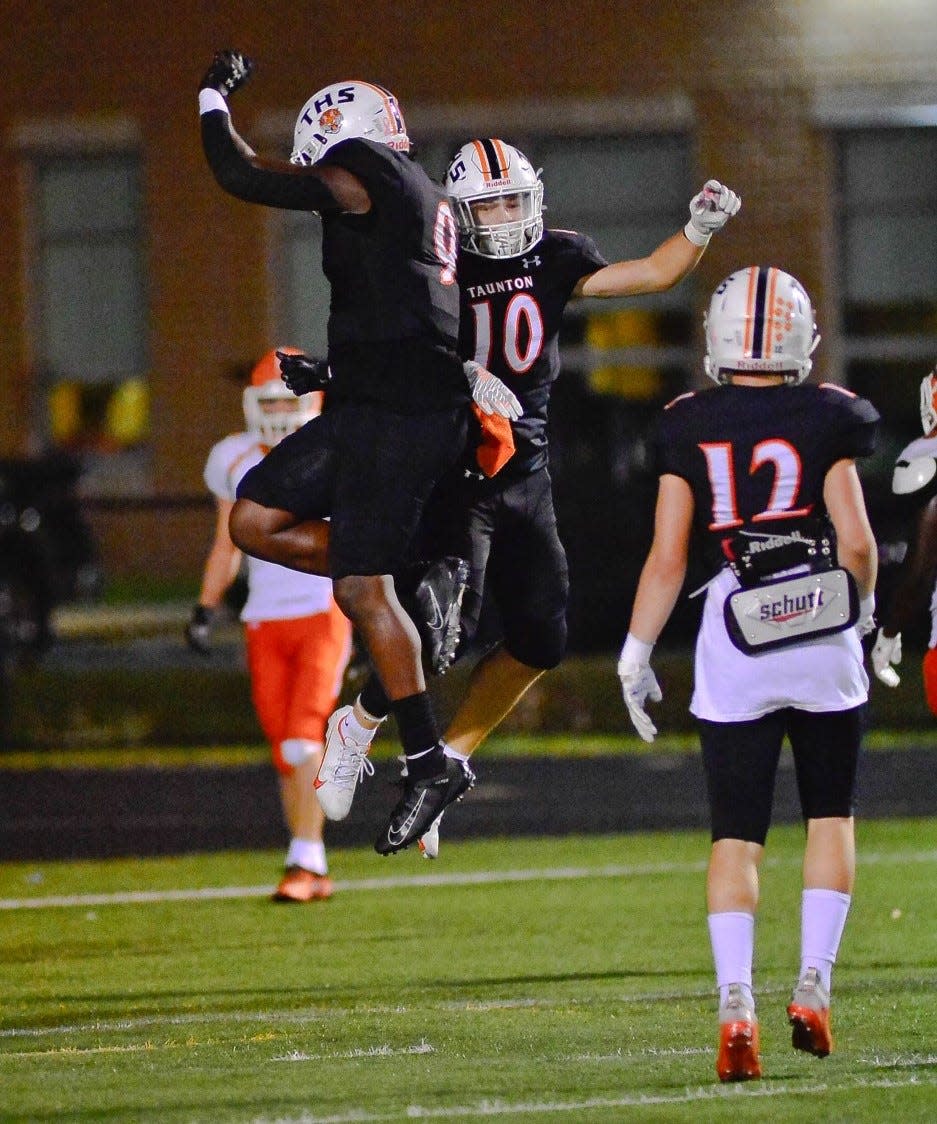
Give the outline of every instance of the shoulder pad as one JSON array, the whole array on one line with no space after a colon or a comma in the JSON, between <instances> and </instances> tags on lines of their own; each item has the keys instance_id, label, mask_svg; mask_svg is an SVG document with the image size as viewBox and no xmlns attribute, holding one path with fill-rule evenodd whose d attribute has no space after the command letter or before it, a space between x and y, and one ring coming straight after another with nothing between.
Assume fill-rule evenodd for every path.
<instances>
[{"instance_id":1,"label":"shoulder pad","mask_svg":"<svg viewBox=\"0 0 937 1124\"><path fill-rule=\"evenodd\" d=\"M897 495L909 495L920 490L929 484L937 474L937 460L932 456L921 456L910 459L899 458L894 469L892 484L892 492Z\"/></svg>"}]
</instances>

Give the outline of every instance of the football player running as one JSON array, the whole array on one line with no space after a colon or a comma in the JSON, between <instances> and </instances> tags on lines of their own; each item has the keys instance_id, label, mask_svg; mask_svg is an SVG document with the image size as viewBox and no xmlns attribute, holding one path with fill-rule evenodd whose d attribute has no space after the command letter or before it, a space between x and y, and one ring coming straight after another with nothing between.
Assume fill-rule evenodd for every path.
<instances>
[{"instance_id":1,"label":"football player running","mask_svg":"<svg viewBox=\"0 0 937 1124\"><path fill-rule=\"evenodd\" d=\"M239 617L244 623L251 694L257 718L268 741L279 782L283 814L291 836L282 877L273 895L275 902L308 902L328 899L333 893L323 838L324 816L315 795L314 782L322 756L327 719L335 706L351 650L351 626L333 599L330 580L247 556L247 598ZM216 502L215 533L204 567L198 602L185 629L186 640L195 651L209 655L212 619L238 572L242 553L230 539L229 520L239 481L269 450L321 412L323 394L317 391L297 398L282 383L277 353L271 350L256 363L242 397L246 431L230 434L210 448L203 477Z\"/></svg>"},{"instance_id":2,"label":"football player running","mask_svg":"<svg viewBox=\"0 0 937 1124\"><path fill-rule=\"evenodd\" d=\"M387 853L415 841L444 807L464 793L475 779L466 764L444 756L421 665L419 634L397 599L391 575L407 555L427 495L464 449L471 391L457 349L459 307L455 273L458 234L445 194L408 155L410 143L396 98L381 86L361 81L338 82L314 93L298 113L291 161L258 157L233 128L227 99L249 79L253 64L239 51L217 53L199 87L202 148L221 188L245 202L319 214L323 230L323 268L332 286L328 330L329 407L323 414L278 444L240 483L229 526L234 543L250 555L332 578L335 598L358 631L391 703L408 765L407 785L376 845ZM351 801L346 788L331 785L337 771L361 775L365 761L352 739L339 759L320 768L319 798L329 818L341 818Z\"/></svg>"},{"instance_id":3,"label":"football player running","mask_svg":"<svg viewBox=\"0 0 937 1124\"><path fill-rule=\"evenodd\" d=\"M922 668L926 701L931 712L937 715L937 366L922 381L920 388L920 408L924 437L911 442L898 456L893 475L892 490L897 502L906 510L908 522L914 525L913 540L884 613L870 659L877 678L890 687L897 687L901 680L894 668L902 659L902 632L930 597L931 630Z\"/></svg>"},{"instance_id":4,"label":"football player running","mask_svg":"<svg viewBox=\"0 0 937 1124\"><path fill-rule=\"evenodd\" d=\"M544 227L542 181L524 154L501 139L470 140L456 152L446 175L446 189L458 221L461 241L458 269L461 310L460 355L498 377L519 400L523 414L511 422L515 454L495 476L485 477L473 463L458 467L435 494L424 526L428 554L452 554L470 560L470 571L462 605L462 651L477 629L486 579L503 623L503 637L473 668L466 694L444 735L445 753L455 761L464 763L542 674L560 663L566 651L569 580L566 555L557 531L550 474L547 429L551 387L560 372L558 337L566 303L580 297L624 297L667 290L684 278L700 260L710 239L742 206L737 193L711 179L689 203L690 221L644 258L608 263L589 236ZM359 713L372 716L387 713L378 682L371 679L354 705ZM437 857L439 819L420 841L425 857Z\"/></svg>"},{"instance_id":5,"label":"football player running","mask_svg":"<svg viewBox=\"0 0 937 1124\"><path fill-rule=\"evenodd\" d=\"M855 865L853 803L868 684L860 638L873 628L877 553L854 460L873 451L879 415L869 402L833 385L805 385L818 339L810 298L796 279L779 269L755 266L734 272L713 293L706 319L706 372L719 386L677 398L662 413L655 441L659 485L653 541L641 574L618 672L630 718L643 740L652 741L657 731L645 706L662 698L649 658L683 586L692 537L699 541L710 575L696 647L691 711L698 721L710 808L712 841L707 880L708 922L719 996L720 1040L716 1066L721 1081L745 1080L761 1076L752 974L758 871L770 822L776 768L785 733L792 747L806 834L801 911L800 974L787 1010L795 1048L823 1058L832 1050L829 1013L831 975L850 905Z\"/></svg>"}]
</instances>

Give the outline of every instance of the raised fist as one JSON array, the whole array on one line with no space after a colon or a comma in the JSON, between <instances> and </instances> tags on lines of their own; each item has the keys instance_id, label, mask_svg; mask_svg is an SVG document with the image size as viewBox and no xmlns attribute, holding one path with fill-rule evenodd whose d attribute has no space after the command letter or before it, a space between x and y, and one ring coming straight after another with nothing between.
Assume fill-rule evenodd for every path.
<instances>
[{"instance_id":1,"label":"raised fist","mask_svg":"<svg viewBox=\"0 0 937 1124\"><path fill-rule=\"evenodd\" d=\"M713 233L721 229L729 219L737 213L741 206L741 199L736 193L716 180L712 179L707 181L702 190L689 203L690 219L685 229L686 236L697 245L705 245Z\"/></svg>"},{"instance_id":2,"label":"raised fist","mask_svg":"<svg viewBox=\"0 0 937 1124\"><path fill-rule=\"evenodd\" d=\"M314 391L325 390L331 379L331 374L327 360L311 358L301 354L289 353L277 350L275 354L279 362L281 378L291 392L298 396Z\"/></svg>"},{"instance_id":3,"label":"raised fist","mask_svg":"<svg viewBox=\"0 0 937 1124\"><path fill-rule=\"evenodd\" d=\"M246 83L254 68L253 60L239 51L226 49L216 53L199 86L199 90L208 89L215 89L226 98Z\"/></svg>"}]
</instances>

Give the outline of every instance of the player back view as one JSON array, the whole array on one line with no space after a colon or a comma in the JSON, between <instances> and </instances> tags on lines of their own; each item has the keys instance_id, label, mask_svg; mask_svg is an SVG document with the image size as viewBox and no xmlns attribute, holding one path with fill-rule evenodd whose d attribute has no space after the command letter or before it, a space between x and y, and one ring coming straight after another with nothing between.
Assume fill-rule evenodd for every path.
<instances>
[{"instance_id":1,"label":"player back view","mask_svg":"<svg viewBox=\"0 0 937 1124\"><path fill-rule=\"evenodd\" d=\"M718 387L678 398L663 411L655 441L659 485L653 542L642 571L618 672L631 720L642 738L651 742L657 731L645 707L662 696L650 664L651 651L682 590L691 538L700 543L710 577L695 653L692 713L697 717L710 807L712 843L707 880L708 922L719 996L720 1041L715 1069L723 1082L762 1076L752 974L758 872L771 819L774 782L783 739L790 739L807 837L803 867L800 973L788 1009L794 1047L823 1058L833 1049L829 1015L831 975L851 900L855 869L853 802L868 683L859 635L871 629L878 558L854 461L873 450L878 414L869 403L836 386L804 384L818 338L810 299L797 280L776 268L754 266L731 274L712 295L706 322L706 371Z\"/></svg>"}]
</instances>

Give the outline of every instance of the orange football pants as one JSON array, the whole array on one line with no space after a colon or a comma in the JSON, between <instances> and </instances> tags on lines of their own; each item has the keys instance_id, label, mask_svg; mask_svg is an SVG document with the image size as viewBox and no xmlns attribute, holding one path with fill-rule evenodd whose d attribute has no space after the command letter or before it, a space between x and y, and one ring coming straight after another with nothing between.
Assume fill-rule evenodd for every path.
<instances>
[{"instance_id":1,"label":"orange football pants","mask_svg":"<svg viewBox=\"0 0 937 1124\"><path fill-rule=\"evenodd\" d=\"M931 648L925 654L922 666L923 682L927 704L932 713L937 717L937 649Z\"/></svg>"},{"instance_id":2,"label":"orange football pants","mask_svg":"<svg viewBox=\"0 0 937 1124\"><path fill-rule=\"evenodd\" d=\"M329 611L298 618L247 623L246 628L246 647L253 705L260 724L271 748L274 765L280 774L289 775L293 768L282 759L281 744L284 739L297 738L323 743L328 718L337 703L345 670L351 654L352 625L334 602Z\"/></svg>"}]
</instances>

